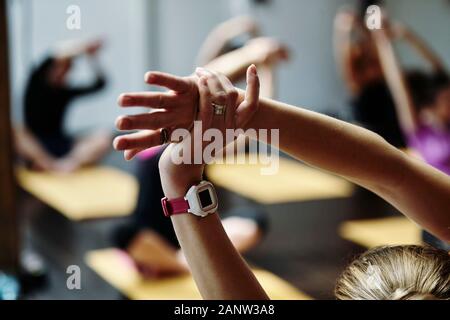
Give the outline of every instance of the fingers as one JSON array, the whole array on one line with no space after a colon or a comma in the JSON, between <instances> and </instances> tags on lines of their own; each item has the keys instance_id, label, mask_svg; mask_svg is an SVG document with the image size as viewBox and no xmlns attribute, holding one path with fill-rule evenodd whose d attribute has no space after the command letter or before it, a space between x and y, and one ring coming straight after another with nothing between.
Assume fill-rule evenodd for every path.
<instances>
[{"instance_id":1,"label":"fingers","mask_svg":"<svg viewBox=\"0 0 450 320\"><path fill-rule=\"evenodd\" d=\"M118 104L122 107L144 107L164 109L177 104L176 98L173 94L169 93L153 92L138 92L136 93L128 93L120 95L118 99Z\"/></svg>"},{"instance_id":2,"label":"fingers","mask_svg":"<svg viewBox=\"0 0 450 320\"><path fill-rule=\"evenodd\" d=\"M170 127L176 124L177 119L176 114L171 113L164 111L157 111L148 113L136 115L120 116L116 121L116 125L117 129L124 131L131 130L157 130L157 129Z\"/></svg>"},{"instance_id":3,"label":"fingers","mask_svg":"<svg viewBox=\"0 0 450 320\"><path fill-rule=\"evenodd\" d=\"M208 87L211 93L211 103L222 105L226 107L225 123L227 128L235 128L235 117L236 103L239 96L238 92L228 78L223 75L219 73L213 72L203 69L199 68L196 72L198 76L207 78Z\"/></svg>"},{"instance_id":4,"label":"fingers","mask_svg":"<svg viewBox=\"0 0 450 320\"><path fill-rule=\"evenodd\" d=\"M227 94L217 74L202 68L198 68L196 71L196 74L201 77L202 76L206 77L207 79L208 86L210 90L212 97L212 103L215 103L219 105L226 105L227 101Z\"/></svg>"},{"instance_id":5,"label":"fingers","mask_svg":"<svg viewBox=\"0 0 450 320\"><path fill-rule=\"evenodd\" d=\"M258 74L256 66L253 65L248 68L247 73L247 87L245 96L245 100L240 104L236 111L236 125L239 129L245 126L257 110L259 105L259 97L260 83Z\"/></svg>"},{"instance_id":6,"label":"fingers","mask_svg":"<svg viewBox=\"0 0 450 320\"><path fill-rule=\"evenodd\" d=\"M211 98L211 93L208 86L207 78L202 76L199 80L199 92L200 96L199 111L199 115L204 127L206 128L210 128L212 123L213 113L212 103Z\"/></svg>"},{"instance_id":7,"label":"fingers","mask_svg":"<svg viewBox=\"0 0 450 320\"><path fill-rule=\"evenodd\" d=\"M237 106L237 100L239 96L238 92L234 86L229 79L222 74L217 74L220 81L227 96L226 107L226 127L235 129L235 113Z\"/></svg>"},{"instance_id":8,"label":"fingers","mask_svg":"<svg viewBox=\"0 0 450 320\"><path fill-rule=\"evenodd\" d=\"M259 78L257 73L257 69L255 65L252 65L248 68L247 73L247 86L245 98L245 101L251 105L254 105L258 103L259 99L259 93L260 87Z\"/></svg>"},{"instance_id":9,"label":"fingers","mask_svg":"<svg viewBox=\"0 0 450 320\"><path fill-rule=\"evenodd\" d=\"M134 159L139 153L147 149L142 148L144 149L133 149L124 151L124 157L126 161L130 161Z\"/></svg>"},{"instance_id":10,"label":"fingers","mask_svg":"<svg viewBox=\"0 0 450 320\"><path fill-rule=\"evenodd\" d=\"M131 150L136 149L148 149L157 146L161 145L162 141L161 140L161 130L146 130L122 136L116 138L113 143L115 149L119 151Z\"/></svg>"},{"instance_id":11,"label":"fingers","mask_svg":"<svg viewBox=\"0 0 450 320\"><path fill-rule=\"evenodd\" d=\"M157 72L148 72L145 76L145 82L149 84L167 88L176 92L183 93L189 90L191 86L188 80L184 78L172 75L167 73Z\"/></svg>"}]
</instances>

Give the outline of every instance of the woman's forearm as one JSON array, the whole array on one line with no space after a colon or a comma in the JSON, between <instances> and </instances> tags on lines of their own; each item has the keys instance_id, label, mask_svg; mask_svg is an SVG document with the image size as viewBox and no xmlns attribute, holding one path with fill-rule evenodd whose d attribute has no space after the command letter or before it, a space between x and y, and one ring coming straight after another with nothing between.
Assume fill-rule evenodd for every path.
<instances>
[{"instance_id":1,"label":"woman's forearm","mask_svg":"<svg viewBox=\"0 0 450 320\"><path fill-rule=\"evenodd\" d=\"M275 86L276 81L275 70L275 66L271 64L264 64L258 67L259 71L258 69L260 80L260 93L262 97L271 98L273 99L276 95L276 84Z\"/></svg>"},{"instance_id":2,"label":"woman's forearm","mask_svg":"<svg viewBox=\"0 0 450 320\"><path fill-rule=\"evenodd\" d=\"M358 19L354 13L345 10L338 13L334 23L334 33L333 37L334 53L335 59L338 65L338 68L344 79L348 88L353 95L357 95L361 89L361 85L354 70L352 62L352 48L353 44L352 35L353 34L361 29L358 22Z\"/></svg>"},{"instance_id":3,"label":"woman's forearm","mask_svg":"<svg viewBox=\"0 0 450 320\"><path fill-rule=\"evenodd\" d=\"M240 35L247 33L254 37L258 35L258 27L256 23L252 18L245 16L240 16L226 21L217 26L208 36L204 42L200 50L196 61L198 66L204 66L221 55L222 51L227 44L229 42L234 38Z\"/></svg>"},{"instance_id":4,"label":"woman's forearm","mask_svg":"<svg viewBox=\"0 0 450 320\"><path fill-rule=\"evenodd\" d=\"M269 298L265 293L247 264L234 247L225 232L217 213L206 218L197 218L191 215L184 215L174 216L172 220L177 237L189 265L198 288L203 298L209 300L265 300Z\"/></svg>"},{"instance_id":5,"label":"woman's forearm","mask_svg":"<svg viewBox=\"0 0 450 320\"><path fill-rule=\"evenodd\" d=\"M391 156L398 159L401 155L394 147L390 146L379 136L372 132L357 126L320 114L301 108L289 105L268 99L261 99L260 108L248 127L252 128L273 130L278 129L280 134L279 141L280 146L283 151L312 165L344 177L357 183L363 183L366 188L375 189L382 185L392 185L394 177L391 172L398 172L398 167L385 167L398 162L390 160ZM383 164L373 159L380 159L388 162Z\"/></svg>"},{"instance_id":6,"label":"woman's forearm","mask_svg":"<svg viewBox=\"0 0 450 320\"><path fill-rule=\"evenodd\" d=\"M300 108L291 106L267 99L261 99L259 110L248 128L279 129L280 137L279 144L281 149L293 156L314 166L341 176L359 185L376 193L396 207L403 213L431 232L445 240L450 241L450 179L443 174L423 163L414 160L392 146L379 136L363 128Z\"/></svg>"},{"instance_id":7,"label":"woman's forearm","mask_svg":"<svg viewBox=\"0 0 450 320\"><path fill-rule=\"evenodd\" d=\"M257 53L252 47L248 46L243 47L223 55L215 59L206 65L205 68L212 71L219 72L223 74L233 82L241 80L245 75L247 69L249 65L254 64L259 64L262 56Z\"/></svg>"},{"instance_id":8,"label":"woman's forearm","mask_svg":"<svg viewBox=\"0 0 450 320\"><path fill-rule=\"evenodd\" d=\"M230 241L220 221L218 214L214 214L204 218L199 218L190 214L174 215L171 219L180 245L188 263L198 288L203 298L209 300L266 300L268 297L248 266ZM176 180L171 179L169 174L163 173L174 169L161 168L162 185L165 195L170 199L175 199L183 197L191 186L198 183L200 179L190 178L186 180L182 179L184 170L198 170L189 165L184 169L180 166L175 170L180 170Z\"/></svg>"},{"instance_id":9,"label":"woman's forearm","mask_svg":"<svg viewBox=\"0 0 450 320\"><path fill-rule=\"evenodd\" d=\"M430 63L432 67L435 72L445 72L445 68L443 62L439 57L434 51L433 49L429 47L425 41L417 34L412 30L406 27L404 33L404 38L411 46L413 48L428 62Z\"/></svg>"},{"instance_id":10,"label":"woman's forearm","mask_svg":"<svg viewBox=\"0 0 450 320\"><path fill-rule=\"evenodd\" d=\"M373 37L378 53L386 80L393 97L401 128L406 134L414 132L416 130L418 121L418 116L404 75L391 42L384 30L373 31Z\"/></svg>"}]
</instances>

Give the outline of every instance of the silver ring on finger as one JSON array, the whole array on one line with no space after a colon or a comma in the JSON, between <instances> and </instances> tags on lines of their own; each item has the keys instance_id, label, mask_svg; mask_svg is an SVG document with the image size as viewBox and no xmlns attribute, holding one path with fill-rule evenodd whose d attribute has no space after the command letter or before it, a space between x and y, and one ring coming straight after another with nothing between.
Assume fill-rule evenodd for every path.
<instances>
[{"instance_id":1,"label":"silver ring on finger","mask_svg":"<svg viewBox=\"0 0 450 320\"><path fill-rule=\"evenodd\" d=\"M166 143L170 142L169 135L169 131L166 129L164 128L160 130L160 144L163 145L168 144Z\"/></svg>"},{"instance_id":2,"label":"silver ring on finger","mask_svg":"<svg viewBox=\"0 0 450 320\"><path fill-rule=\"evenodd\" d=\"M215 116L224 116L226 112L226 107L225 105L221 105L214 103L212 103L212 105L214 112L213 112Z\"/></svg>"}]
</instances>

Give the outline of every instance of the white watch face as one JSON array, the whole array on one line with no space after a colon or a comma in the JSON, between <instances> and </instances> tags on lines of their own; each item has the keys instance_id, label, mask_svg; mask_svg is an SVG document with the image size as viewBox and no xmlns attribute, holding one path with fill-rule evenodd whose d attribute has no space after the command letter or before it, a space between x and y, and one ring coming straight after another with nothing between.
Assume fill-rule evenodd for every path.
<instances>
[{"instance_id":1,"label":"white watch face","mask_svg":"<svg viewBox=\"0 0 450 320\"><path fill-rule=\"evenodd\" d=\"M197 216L204 217L217 211L218 207L218 201L214 186L210 182L204 181L198 185L191 188L188 192L185 198L188 201L190 208L189 212Z\"/></svg>"}]
</instances>

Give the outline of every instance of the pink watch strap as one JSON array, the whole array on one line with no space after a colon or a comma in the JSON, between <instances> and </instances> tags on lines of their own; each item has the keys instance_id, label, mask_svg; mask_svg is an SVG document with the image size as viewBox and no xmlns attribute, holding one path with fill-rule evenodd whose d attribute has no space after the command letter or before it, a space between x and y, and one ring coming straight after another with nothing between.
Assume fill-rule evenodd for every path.
<instances>
[{"instance_id":1,"label":"pink watch strap","mask_svg":"<svg viewBox=\"0 0 450 320\"><path fill-rule=\"evenodd\" d=\"M161 201L165 217L170 217L174 215L184 214L188 213L188 211L190 208L188 201L183 198L172 200L168 200L168 198L163 198Z\"/></svg>"}]
</instances>

